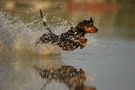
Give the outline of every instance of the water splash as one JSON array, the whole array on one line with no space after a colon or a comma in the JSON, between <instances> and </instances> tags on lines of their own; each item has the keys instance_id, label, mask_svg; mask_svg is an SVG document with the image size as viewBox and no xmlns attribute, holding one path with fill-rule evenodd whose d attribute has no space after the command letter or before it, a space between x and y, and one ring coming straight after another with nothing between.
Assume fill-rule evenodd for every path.
<instances>
[{"instance_id":1,"label":"water splash","mask_svg":"<svg viewBox=\"0 0 135 90\"><path fill-rule=\"evenodd\" d=\"M35 46L34 45L33 43L44 33L45 33L45 30L43 30L44 28L39 27L38 24L40 24L42 23L38 20L33 20L33 22L29 23L26 24L19 19L19 17L15 16L11 16L4 12L0 11L0 51L4 50L8 50L23 51L27 50L33 52L31 53L43 54L47 55L48 54L60 54L61 50L60 48L56 46L51 44L47 44ZM35 22L36 24L37 22L37 27L35 27Z\"/></svg>"}]
</instances>

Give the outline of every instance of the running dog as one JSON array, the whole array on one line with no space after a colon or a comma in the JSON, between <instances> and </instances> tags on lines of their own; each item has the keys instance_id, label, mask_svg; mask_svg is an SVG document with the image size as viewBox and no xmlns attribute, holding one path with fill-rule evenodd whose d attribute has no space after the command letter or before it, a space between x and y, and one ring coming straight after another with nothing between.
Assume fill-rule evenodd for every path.
<instances>
[{"instance_id":1,"label":"running dog","mask_svg":"<svg viewBox=\"0 0 135 90\"><path fill-rule=\"evenodd\" d=\"M55 44L59 46L62 50L68 51L72 51L78 48L79 46L81 50L83 48L84 48L86 44L87 40L85 37L85 34L90 33L97 33L98 29L94 26L94 22L92 18L91 19L91 16L89 20L82 20L82 21L78 23L76 27L71 27L67 32L63 33L62 33L59 35L54 34L50 29L50 28L47 27L47 30L50 32L46 34L44 34L36 41L36 45L40 43L40 44L49 43ZM43 15L41 10L40 9L40 14L42 19L43 19ZM45 26L47 26L46 22L43 20L44 27Z\"/></svg>"}]
</instances>

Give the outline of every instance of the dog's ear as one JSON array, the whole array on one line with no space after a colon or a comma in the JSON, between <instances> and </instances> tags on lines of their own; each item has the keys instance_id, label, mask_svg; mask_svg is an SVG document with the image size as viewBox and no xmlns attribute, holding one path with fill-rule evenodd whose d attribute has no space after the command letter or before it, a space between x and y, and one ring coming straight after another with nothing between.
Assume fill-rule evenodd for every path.
<instances>
[{"instance_id":1,"label":"dog's ear","mask_svg":"<svg viewBox=\"0 0 135 90\"><path fill-rule=\"evenodd\" d=\"M94 23L93 19L92 18L91 16L90 18L90 23Z\"/></svg>"}]
</instances>

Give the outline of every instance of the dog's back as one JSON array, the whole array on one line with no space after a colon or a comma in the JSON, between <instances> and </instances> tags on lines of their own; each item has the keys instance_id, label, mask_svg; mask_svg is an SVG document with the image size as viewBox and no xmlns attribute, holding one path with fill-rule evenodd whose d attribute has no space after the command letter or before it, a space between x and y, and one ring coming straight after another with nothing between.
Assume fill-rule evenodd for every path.
<instances>
[{"instance_id":1,"label":"dog's back","mask_svg":"<svg viewBox=\"0 0 135 90\"><path fill-rule=\"evenodd\" d=\"M36 43L42 43L40 44L46 43L50 43L58 45L61 49L62 47L62 50L68 51L72 51L79 47L82 49L84 47L80 45L80 42L81 40L85 42L84 44L85 44L87 40L85 38L81 38L84 36L78 32L75 28L72 28L70 29L66 32L61 34L62 35L57 35L51 32L47 33L48 34L43 34Z\"/></svg>"}]
</instances>

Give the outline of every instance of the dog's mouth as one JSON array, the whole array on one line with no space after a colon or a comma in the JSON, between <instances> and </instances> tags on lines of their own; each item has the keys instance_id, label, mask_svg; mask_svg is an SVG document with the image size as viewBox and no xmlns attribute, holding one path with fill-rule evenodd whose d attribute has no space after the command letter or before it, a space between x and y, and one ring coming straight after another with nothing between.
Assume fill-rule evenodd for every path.
<instances>
[{"instance_id":1,"label":"dog's mouth","mask_svg":"<svg viewBox=\"0 0 135 90\"><path fill-rule=\"evenodd\" d=\"M97 33L98 29L95 27L85 27L84 29L86 33Z\"/></svg>"}]
</instances>

